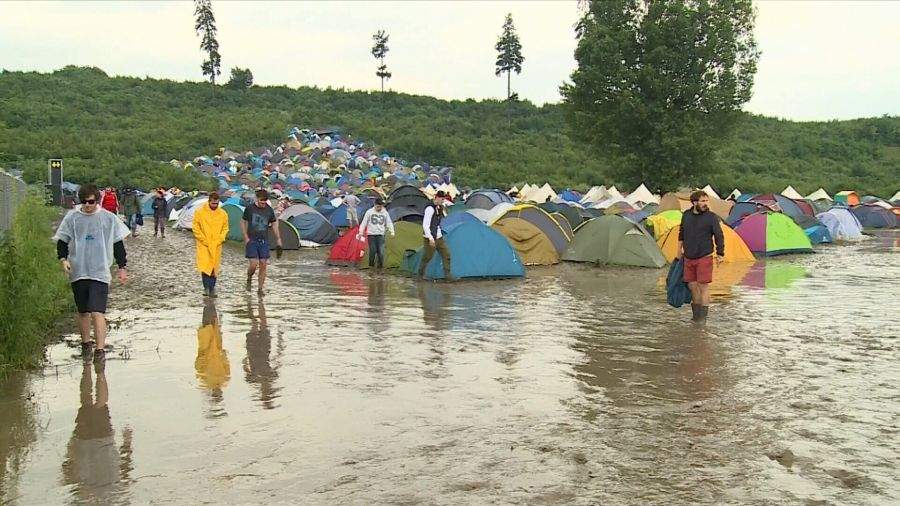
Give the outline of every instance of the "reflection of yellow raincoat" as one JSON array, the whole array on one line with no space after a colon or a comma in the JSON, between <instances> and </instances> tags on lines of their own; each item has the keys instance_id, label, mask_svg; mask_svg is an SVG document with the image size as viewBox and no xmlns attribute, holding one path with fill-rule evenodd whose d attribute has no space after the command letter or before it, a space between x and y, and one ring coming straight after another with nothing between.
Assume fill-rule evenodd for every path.
<instances>
[{"instance_id":1,"label":"reflection of yellow raincoat","mask_svg":"<svg viewBox=\"0 0 900 506\"><path fill-rule=\"evenodd\" d=\"M226 239L229 230L227 213L220 206L215 210L210 209L207 202L195 211L192 224L192 229L196 242L196 248L197 270L208 275L217 275L221 259L222 245Z\"/></svg>"},{"instance_id":2,"label":"reflection of yellow raincoat","mask_svg":"<svg viewBox=\"0 0 900 506\"><path fill-rule=\"evenodd\" d=\"M211 324L199 328L197 332L198 344L198 349L195 366L197 376L204 388L213 389L221 388L226 385L230 377L230 364L223 348L221 330L217 324Z\"/></svg>"}]
</instances>

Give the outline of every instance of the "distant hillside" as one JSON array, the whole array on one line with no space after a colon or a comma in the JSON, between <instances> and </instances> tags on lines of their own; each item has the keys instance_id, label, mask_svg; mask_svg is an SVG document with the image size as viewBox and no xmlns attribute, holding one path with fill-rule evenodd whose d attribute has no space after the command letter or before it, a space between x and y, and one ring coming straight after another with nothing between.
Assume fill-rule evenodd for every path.
<instances>
[{"instance_id":1,"label":"distant hillside","mask_svg":"<svg viewBox=\"0 0 900 506\"><path fill-rule=\"evenodd\" d=\"M595 184L631 185L607 178L608 164L590 149L571 140L559 105L536 106L523 101L510 108L501 101L448 101L420 96L310 88L258 87L238 92L202 83L182 83L157 79L111 78L96 68L68 67L50 74L7 72L0 74L0 165L25 169L26 178L34 181L44 177L47 157L65 157L68 179L78 182L90 179L103 184L131 184L146 187L164 183L187 187L205 184L201 177L156 163L174 158L187 159L224 147L239 150L280 142L289 126L339 126L348 134L371 141L396 157L456 166L456 180L471 186L498 186L549 181L553 186L583 188ZM779 191L791 183L804 194L822 186L831 191L850 187L867 194L892 195L900 184L900 117L887 117L835 122L801 123L748 115L732 141L721 150L711 184L725 192L736 186L744 190Z\"/></svg>"}]
</instances>

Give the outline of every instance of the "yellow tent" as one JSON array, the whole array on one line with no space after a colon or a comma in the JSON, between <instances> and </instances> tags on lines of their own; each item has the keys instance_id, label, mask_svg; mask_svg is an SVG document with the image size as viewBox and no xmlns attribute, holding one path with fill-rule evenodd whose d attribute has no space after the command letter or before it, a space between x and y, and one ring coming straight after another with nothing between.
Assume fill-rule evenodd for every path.
<instances>
[{"instance_id":1,"label":"yellow tent","mask_svg":"<svg viewBox=\"0 0 900 506\"><path fill-rule=\"evenodd\" d=\"M754 262L755 258L741 237L732 229L727 225L721 222L721 226L725 240L725 263L750 262ZM680 229L680 224L668 230L665 235L658 239L657 242L666 260L671 263L676 257L678 250L678 236Z\"/></svg>"},{"instance_id":2,"label":"yellow tent","mask_svg":"<svg viewBox=\"0 0 900 506\"><path fill-rule=\"evenodd\" d=\"M493 224L492 228L504 235L519 255L523 265L550 265L559 263L559 255L549 237L536 226L526 220L519 218L509 217Z\"/></svg>"},{"instance_id":3,"label":"yellow tent","mask_svg":"<svg viewBox=\"0 0 900 506\"><path fill-rule=\"evenodd\" d=\"M672 228L680 225L683 214L681 210L669 210L647 217L646 221L651 225L655 240L659 240L663 236Z\"/></svg>"}]
</instances>

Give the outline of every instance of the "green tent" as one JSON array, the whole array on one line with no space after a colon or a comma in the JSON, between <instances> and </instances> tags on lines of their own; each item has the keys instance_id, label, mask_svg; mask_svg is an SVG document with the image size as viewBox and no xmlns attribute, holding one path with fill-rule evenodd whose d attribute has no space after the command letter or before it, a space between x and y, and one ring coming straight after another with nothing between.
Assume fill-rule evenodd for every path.
<instances>
[{"instance_id":1,"label":"green tent","mask_svg":"<svg viewBox=\"0 0 900 506\"><path fill-rule=\"evenodd\" d=\"M240 226L244 211L244 207L236 204L222 204L221 207L227 213L228 217L229 229L227 239L233 241L243 242L243 234Z\"/></svg>"},{"instance_id":2,"label":"green tent","mask_svg":"<svg viewBox=\"0 0 900 506\"><path fill-rule=\"evenodd\" d=\"M588 262L602 264L661 268L666 264L666 260L652 236L642 227L618 215L605 215L585 222L576 232L574 239L562 256L563 261Z\"/></svg>"},{"instance_id":3,"label":"green tent","mask_svg":"<svg viewBox=\"0 0 900 506\"><path fill-rule=\"evenodd\" d=\"M423 230L421 224L401 221L394 223L396 236L392 237L388 234L385 238L385 262L384 267L389 269L400 268L402 261L407 250L417 250L423 247ZM357 265L361 268L368 268L368 253Z\"/></svg>"}]
</instances>

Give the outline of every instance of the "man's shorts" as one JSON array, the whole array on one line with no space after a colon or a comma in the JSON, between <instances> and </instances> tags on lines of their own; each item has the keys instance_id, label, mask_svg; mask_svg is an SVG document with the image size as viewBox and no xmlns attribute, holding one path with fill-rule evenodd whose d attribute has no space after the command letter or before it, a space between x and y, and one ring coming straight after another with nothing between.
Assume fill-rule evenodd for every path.
<instances>
[{"instance_id":1,"label":"man's shorts","mask_svg":"<svg viewBox=\"0 0 900 506\"><path fill-rule=\"evenodd\" d=\"M97 280L89 279L82 279L71 283L72 289L77 310L77 312L82 314L89 313L105 313L107 309L107 305L109 289L109 284Z\"/></svg>"},{"instance_id":2,"label":"man's shorts","mask_svg":"<svg viewBox=\"0 0 900 506\"><path fill-rule=\"evenodd\" d=\"M267 239L250 239L245 248L245 257L249 259L260 259L264 260L270 258L270 251L269 244Z\"/></svg>"},{"instance_id":3,"label":"man's shorts","mask_svg":"<svg viewBox=\"0 0 900 506\"><path fill-rule=\"evenodd\" d=\"M713 265L713 256L708 256L697 259L684 258L684 282L697 282L703 284L711 283L712 279Z\"/></svg>"}]
</instances>

